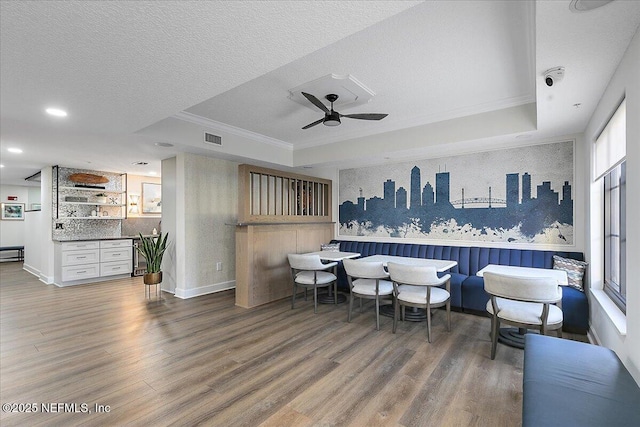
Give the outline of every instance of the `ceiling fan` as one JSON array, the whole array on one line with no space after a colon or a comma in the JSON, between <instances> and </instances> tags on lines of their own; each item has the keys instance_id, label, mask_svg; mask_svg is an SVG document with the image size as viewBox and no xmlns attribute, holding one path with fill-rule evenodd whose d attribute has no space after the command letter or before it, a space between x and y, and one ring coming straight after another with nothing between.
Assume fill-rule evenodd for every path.
<instances>
[{"instance_id":1,"label":"ceiling fan","mask_svg":"<svg viewBox=\"0 0 640 427\"><path fill-rule=\"evenodd\" d=\"M338 99L338 95L334 94L329 94L324 97L332 104L330 110L317 98L313 95L303 92L301 92L308 100L324 112L325 114L324 118L318 120L303 127L302 129L307 129L322 123L326 126L337 126L341 123L340 118L342 117L365 120L380 120L386 117L388 114L371 113L353 114L341 114L333 109L333 103Z\"/></svg>"}]
</instances>

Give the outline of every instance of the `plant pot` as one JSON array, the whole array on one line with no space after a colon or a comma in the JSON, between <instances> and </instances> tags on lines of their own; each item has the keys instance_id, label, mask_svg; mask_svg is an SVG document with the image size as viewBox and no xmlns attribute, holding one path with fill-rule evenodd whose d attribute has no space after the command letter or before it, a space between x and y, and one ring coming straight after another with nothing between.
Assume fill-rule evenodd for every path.
<instances>
[{"instance_id":1,"label":"plant pot","mask_svg":"<svg viewBox=\"0 0 640 427\"><path fill-rule=\"evenodd\" d=\"M158 272L154 273L145 273L143 276L143 280L145 285L156 285L162 282L162 272Z\"/></svg>"}]
</instances>

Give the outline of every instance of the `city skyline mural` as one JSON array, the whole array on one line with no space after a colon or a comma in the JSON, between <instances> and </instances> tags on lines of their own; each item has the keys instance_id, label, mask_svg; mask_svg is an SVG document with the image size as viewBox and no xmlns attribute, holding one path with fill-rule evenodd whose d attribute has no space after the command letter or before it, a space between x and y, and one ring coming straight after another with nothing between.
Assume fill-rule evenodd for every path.
<instances>
[{"instance_id":1,"label":"city skyline mural","mask_svg":"<svg viewBox=\"0 0 640 427\"><path fill-rule=\"evenodd\" d=\"M440 158L341 170L339 174L339 236L358 236L435 239L513 243L529 243L573 245L574 216L572 188L574 177L573 141L560 142Z\"/></svg>"}]
</instances>

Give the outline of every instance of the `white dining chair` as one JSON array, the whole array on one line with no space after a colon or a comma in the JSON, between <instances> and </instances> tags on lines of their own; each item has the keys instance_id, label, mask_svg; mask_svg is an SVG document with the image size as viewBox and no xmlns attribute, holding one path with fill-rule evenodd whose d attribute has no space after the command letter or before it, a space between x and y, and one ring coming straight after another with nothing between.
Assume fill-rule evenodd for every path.
<instances>
[{"instance_id":1,"label":"white dining chair","mask_svg":"<svg viewBox=\"0 0 640 427\"><path fill-rule=\"evenodd\" d=\"M314 292L314 313L317 313L317 308L318 298L317 294L318 288L327 287L334 285L334 295L336 305L337 303L337 278L335 274L325 271L331 269L337 265L337 261L325 264L322 263L319 255L292 254L288 254L288 259L291 270L293 282L292 309L294 310L297 291L298 286L305 288L305 300L306 298L306 290L312 288Z\"/></svg>"},{"instance_id":2,"label":"white dining chair","mask_svg":"<svg viewBox=\"0 0 640 427\"><path fill-rule=\"evenodd\" d=\"M491 331L492 346L491 351L491 360L495 359L499 332L501 323L506 323L513 326L526 329L533 328L538 329L541 334L545 336L548 330L557 330L558 337L562 337L563 312L558 305L562 298L562 290L555 278L543 277L525 277L485 272L483 276L484 280L484 289L491 296L485 308L491 315L492 320Z\"/></svg>"},{"instance_id":3,"label":"white dining chair","mask_svg":"<svg viewBox=\"0 0 640 427\"><path fill-rule=\"evenodd\" d=\"M371 299L375 300L376 320L376 330L380 330L379 313L380 304L393 304L393 285L389 280L389 275L385 270L382 262L371 262L359 260L344 259L343 262L350 290L350 298L348 312L348 322L351 322L354 299L359 297L360 305L360 312L362 312L362 299Z\"/></svg>"},{"instance_id":4,"label":"white dining chair","mask_svg":"<svg viewBox=\"0 0 640 427\"><path fill-rule=\"evenodd\" d=\"M446 306L447 320L447 330L450 331L451 327L450 292L450 275L446 274L442 277L437 276L436 268L432 266L426 266L408 265L390 262L387 266L394 288L394 296L395 304L393 328L393 333L396 332L399 311L402 306L402 319L404 320L406 306L426 309L427 331L428 342L431 342L431 309ZM445 288L441 288L444 284Z\"/></svg>"}]
</instances>

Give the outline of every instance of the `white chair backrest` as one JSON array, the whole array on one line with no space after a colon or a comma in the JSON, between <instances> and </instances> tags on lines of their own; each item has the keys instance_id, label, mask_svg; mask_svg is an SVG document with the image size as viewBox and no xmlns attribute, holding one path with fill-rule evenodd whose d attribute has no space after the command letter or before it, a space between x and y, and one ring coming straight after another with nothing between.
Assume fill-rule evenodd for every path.
<instances>
[{"instance_id":1,"label":"white chair backrest","mask_svg":"<svg viewBox=\"0 0 640 427\"><path fill-rule=\"evenodd\" d=\"M385 270L382 262L370 262L358 260L344 259L343 264L347 275L356 278L379 279L388 278L388 275Z\"/></svg>"},{"instance_id":2,"label":"white chair backrest","mask_svg":"<svg viewBox=\"0 0 640 427\"><path fill-rule=\"evenodd\" d=\"M562 291L556 279L544 277L524 277L514 276L485 272L483 276L484 280L484 286L487 293L500 297L525 301L544 303L553 303L559 301L562 297Z\"/></svg>"},{"instance_id":3,"label":"white chair backrest","mask_svg":"<svg viewBox=\"0 0 640 427\"><path fill-rule=\"evenodd\" d=\"M288 254L288 258L291 268L298 270L321 270L326 268L327 266L323 264L320 259L319 255L292 254Z\"/></svg>"},{"instance_id":4,"label":"white chair backrest","mask_svg":"<svg viewBox=\"0 0 640 427\"><path fill-rule=\"evenodd\" d=\"M425 266L409 265L389 262L387 266L391 279L399 284L420 285L437 285L441 284L441 279L438 278L436 268L432 266Z\"/></svg>"}]
</instances>

